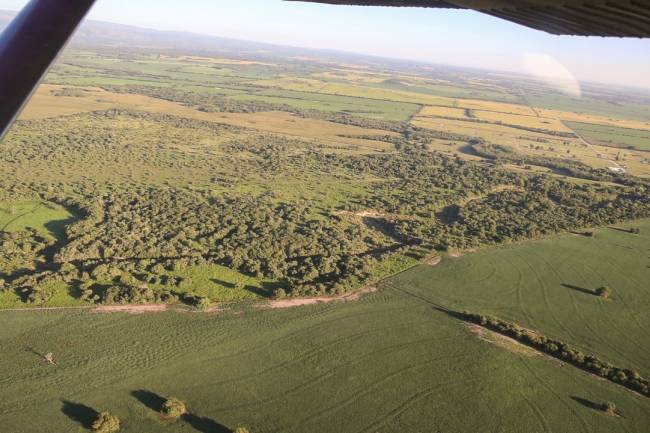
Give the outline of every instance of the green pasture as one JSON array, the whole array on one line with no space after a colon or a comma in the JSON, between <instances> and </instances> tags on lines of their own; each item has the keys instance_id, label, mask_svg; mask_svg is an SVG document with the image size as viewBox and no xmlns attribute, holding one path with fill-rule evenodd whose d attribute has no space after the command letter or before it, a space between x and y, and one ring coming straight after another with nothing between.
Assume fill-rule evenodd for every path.
<instances>
[{"instance_id":1,"label":"green pasture","mask_svg":"<svg viewBox=\"0 0 650 433\"><path fill-rule=\"evenodd\" d=\"M544 357L525 357L480 340L456 319L433 309L425 299L387 288L360 301L343 304L328 304L284 310L268 310L237 306L222 314L174 312L139 315L103 314L88 311L0 312L0 342L3 352L0 375L3 385L0 392L0 432L84 432L97 411L108 410L122 419L123 433L162 432L227 432L244 425L252 432L340 433L345 432L545 433L550 432L583 433L645 432L650 427L648 399ZM162 419L157 412L163 397L176 396L188 404L191 414L176 422ZM621 417L607 417L594 406L605 401L615 401ZM44 365L41 354L53 352L58 366Z\"/></svg>"},{"instance_id":2,"label":"green pasture","mask_svg":"<svg viewBox=\"0 0 650 433\"><path fill-rule=\"evenodd\" d=\"M416 104L378 100L327 94L284 90L269 89L269 90L260 91L236 95L230 98L243 101L259 101L277 104L285 104L300 109L311 109L329 112L346 112L357 116L398 121L406 121L419 110L420 106Z\"/></svg>"},{"instance_id":3,"label":"green pasture","mask_svg":"<svg viewBox=\"0 0 650 433\"><path fill-rule=\"evenodd\" d=\"M65 235L65 226L74 221L75 216L63 207L50 202L32 201L34 202L12 203L0 203L0 231L9 232L21 231L30 228L36 229L40 233L46 235L50 235L60 239Z\"/></svg>"},{"instance_id":4,"label":"green pasture","mask_svg":"<svg viewBox=\"0 0 650 433\"><path fill-rule=\"evenodd\" d=\"M578 122L565 122L569 127L578 133L591 143L601 145L626 148L632 148L640 150L650 151L650 131L646 130L640 130L603 125Z\"/></svg>"},{"instance_id":5,"label":"green pasture","mask_svg":"<svg viewBox=\"0 0 650 433\"><path fill-rule=\"evenodd\" d=\"M650 375L650 342L647 330L650 326L650 317L647 313L650 302L650 256L650 221L644 221L596 230L594 237L572 235L469 254L460 258L446 258L436 267L418 266L385 282L384 287L388 290L403 290L413 295L458 311L466 310L500 317L580 347L586 353L593 353L610 362ZM592 293L601 286L609 286L613 297L607 301ZM639 227L641 234L631 234L620 229Z\"/></svg>"}]
</instances>

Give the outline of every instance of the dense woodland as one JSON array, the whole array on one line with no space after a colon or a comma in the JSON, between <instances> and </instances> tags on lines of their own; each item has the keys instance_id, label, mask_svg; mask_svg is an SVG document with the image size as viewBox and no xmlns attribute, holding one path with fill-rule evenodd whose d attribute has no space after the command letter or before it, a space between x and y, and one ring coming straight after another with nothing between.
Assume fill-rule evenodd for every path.
<instances>
[{"instance_id":1,"label":"dense woodland","mask_svg":"<svg viewBox=\"0 0 650 433\"><path fill-rule=\"evenodd\" d=\"M0 179L0 202L41 199L65 206L78 217L58 242L32 230L0 234L0 288L17 291L25 302L40 304L51 298L56 283L66 283L79 299L95 303L120 303L183 300L197 306L205 300L176 292L182 281L172 272L202 263L219 264L256 277L276 282L276 294L294 296L342 293L371 279L376 263L416 247L423 251L458 249L499 244L650 216L649 183L629 176L620 177L562 160L526 161L506 149L462 137L416 128L406 123L370 120L343 113L328 114L260 104L224 103L222 98L162 89L124 87L110 89L161 97L202 109L240 112L279 109L308 117L388 131L382 139L394 146L394 152L342 153L313 142L173 116L120 110L112 110L49 120L20 122L2 148L0 159L5 176ZM548 165L577 177L617 183L579 183L549 175L509 171L494 163L473 162L429 150L427 143L434 139L464 140L479 153L493 160ZM277 179L313 186L326 179L344 186L356 185L358 192L333 205L314 197L295 197L272 188ZM199 143L210 137L221 137L217 147L202 147ZM344 215L373 210L361 223Z\"/></svg>"}]
</instances>

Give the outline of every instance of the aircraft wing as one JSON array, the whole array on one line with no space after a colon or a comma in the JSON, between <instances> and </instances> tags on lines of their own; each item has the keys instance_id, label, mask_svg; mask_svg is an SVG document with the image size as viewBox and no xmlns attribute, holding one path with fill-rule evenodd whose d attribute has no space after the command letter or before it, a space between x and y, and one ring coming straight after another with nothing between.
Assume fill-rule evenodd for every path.
<instances>
[{"instance_id":1,"label":"aircraft wing","mask_svg":"<svg viewBox=\"0 0 650 433\"><path fill-rule=\"evenodd\" d=\"M558 35L633 37L650 38L650 0L470 0L345 0L288 0L344 5L445 8L474 10L529 27Z\"/></svg>"}]
</instances>

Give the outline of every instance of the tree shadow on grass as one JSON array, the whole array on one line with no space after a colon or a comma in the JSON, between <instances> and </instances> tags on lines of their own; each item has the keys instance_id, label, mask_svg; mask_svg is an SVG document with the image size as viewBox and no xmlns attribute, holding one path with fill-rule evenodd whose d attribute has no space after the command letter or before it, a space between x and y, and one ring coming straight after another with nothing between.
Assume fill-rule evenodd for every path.
<instances>
[{"instance_id":1,"label":"tree shadow on grass","mask_svg":"<svg viewBox=\"0 0 650 433\"><path fill-rule=\"evenodd\" d=\"M91 429L93 423L97 418L99 414L96 410L88 406L78 403L71 402L66 400L62 400L63 406L61 410L68 418L80 424L87 429Z\"/></svg>"},{"instance_id":2,"label":"tree shadow on grass","mask_svg":"<svg viewBox=\"0 0 650 433\"><path fill-rule=\"evenodd\" d=\"M237 286L235 284L227 282L223 280L217 278L213 278L210 280L214 283L222 286L229 289L233 289Z\"/></svg>"},{"instance_id":3,"label":"tree shadow on grass","mask_svg":"<svg viewBox=\"0 0 650 433\"><path fill-rule=\"evenodd\" d=\"M602 405L599 404L581 397L577 397L573 395L572 394L571 399L571 400L576 401L585 407L587 407L590 409L596 410L601 413L603 409Z\"/></svg>"},{"instance_id":4,"label":"tree shadow on grass","mask_svg":"<svg viewBox=\"0 0 650 433\"><path fill-rule=\"evenodd\" d=\"M593 290L569 284L562 283L561 285L566 288L586 294L594 296L598 296L597 293Z\"/></svg>"},{"instance_id":5,"label":"tree shadow on grass","mask_svg":"<svg viewBox=\"0 0 650 433\"><path fill-rule=\"evenodd\" d=\"M225 426L211 419L206 417L202 417L189 413L182 415L182 419L192 426L196 430L203 433L232 433L232 430Z\"/></svg>"},{"instance_id":6,"label":"tree shadow on grass","mask_svg":"<svg viewBox=\"0 0 650 433\"><path fill-rule=\"evenodd\" d=\"M607 226L607 228L613 230L629 234L631 233L629 229L627 229L611 226Z\"/></svg>"},{"instance_id":7,"label":"tree shadow on grass","mask_svg":"<svg viewBox=\"0 0 650 433\"><path fill-rule=\"evenodd\" d=\"M573 400L590 409L598 411L602 411L602 406L599 404L583 398L575 396L574 396L569 397Z\"/></svg>"},{"instance_id":8,"label":"tree shadow on grass","mask_svg":"<svg viewBox=\"0 0 650 433\"><path fill-rule=\"evenodd\" d=\"M205 417L201 417L191 413L182 414L182 419L186 422L193 428L198 431L204 433L232 433L232 430L210 418ZM139 389L131 392L131 395L137 399L141 403L153 411L161 413L162 407L166 400L167 399L151 391Z\"/></svg>"},{"instance_id":9,"label":"tree shadow on grass","mask_svg":"<svg viewBox=\"0 0 650 433\"><path fill-rule=\"evenodd\" d=\"M164 403L166 400L165 398L153 392L146 390L139 390L131 391L131 395L134 397L144 405L150 409L156 412L160 412Z\"/></svg>"}]
</instances>

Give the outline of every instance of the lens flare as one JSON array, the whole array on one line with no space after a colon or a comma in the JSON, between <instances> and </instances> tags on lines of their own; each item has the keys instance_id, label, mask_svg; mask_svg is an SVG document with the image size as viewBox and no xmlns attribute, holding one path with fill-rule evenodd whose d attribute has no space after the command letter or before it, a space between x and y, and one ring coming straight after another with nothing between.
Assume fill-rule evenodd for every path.
<instances>
[{"instance_id":1,"label":"lens flare","mask_svg":"<svg viewBox=\"0 0 650 433\"><path fill-rule=\"evenodd\" d=\"M555 58L547 54L539 53L532 53L526 55L524 59L524 66L526 71L532 76L552 87L557 90L570 96L577 97L581 97L581 87L579 82L571 72L561 63Z\"/></svg>"}]
</instances>

